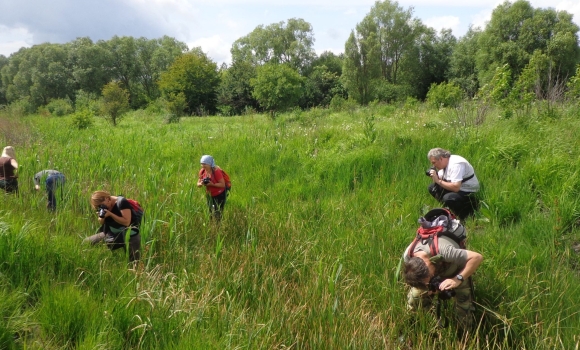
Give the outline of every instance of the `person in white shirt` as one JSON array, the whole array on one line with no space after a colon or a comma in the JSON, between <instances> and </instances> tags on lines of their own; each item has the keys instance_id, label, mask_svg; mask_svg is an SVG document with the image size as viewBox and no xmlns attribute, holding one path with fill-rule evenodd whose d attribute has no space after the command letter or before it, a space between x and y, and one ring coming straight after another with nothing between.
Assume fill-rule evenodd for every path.
<instances>
[{"instance_id":1,"label":"person in white shirt","mask_svg":"<svg viewBox=\"0 0 580 350\"><path fill-rule=\"evenodd\" d=\"M446 207L448 208L462 221L472 215L479 205L477 195L480 185L472 165L464 158L457 155L453 155L447 150L440 148L433 148L428 153L428 158L433 167L428 170L427 175L431 177L432 181L428 188L430 194Z\"/></svg>"}]
</instances>

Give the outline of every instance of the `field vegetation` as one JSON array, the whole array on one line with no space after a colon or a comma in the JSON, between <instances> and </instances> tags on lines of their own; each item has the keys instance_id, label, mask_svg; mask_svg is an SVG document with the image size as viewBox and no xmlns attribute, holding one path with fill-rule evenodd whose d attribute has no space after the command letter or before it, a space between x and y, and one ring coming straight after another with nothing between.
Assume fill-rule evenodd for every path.
<instances>
[{"instance_id":1,"label":"field vegetation","mask_svg":"<svg viewBox=\"0 0 580 350\"><path fill-rule=\"evenodd\" d=\"M164 114L132 111L115 127L103 119L88 117L86 128L77 128L74 114L61 117L36 115L17 118L0 111L1 144L14 146L20 166L20 195L1 195L0 222L0 348L9 349L427 349L575 349L580 345L579 291L580 189L579 105L570 103L546 107L541 101L530 104L526 112L506 116L502 109L476 101L459 103L455 108L436 107L410 99L405 103L296 110L271 117L267 114L249 114L242 117L181 118L180 123L166 123ZM483 184L483 205L476 217L466 222L469 249L483 253L485 260L475 276L478 327L463 338L457 338L453 328L437 329L432 314L420 315L413 323L405 308L406 287L396 275L401 253L414 237L418 217L437 202L427 193L427 151L440 146L469 159ZM122 252L82 245L81 240L98 228L96 217L89 204L90 193L101 188L139 200L145 208L142 261L136 265L128 264ZM210 224L202 190L195 187L201 154L211 154L231 176L233 187L221 226ZM68 177L55 214L45 210L46 198L33 190L32 177L37 171L52 168L62 171Z\"/></svg>"},{"instance_id":2,"label":"field vegetation","mask_svg":"<svg viewBox=\"0 0 580 350\"><path fill-rule=\"evenodd\" d=\"M580 343L578 296L580 289L580 60L579 29L568 12L534 7L526 0L498 4L484 28L473 28L457 39L448 28L437 32L393 0L377 1L351 32L342 53L315 53L313 27L300 17L259 26L231 44L231 63L218 65L203 51L167 36L158 39L119 37L94 42L86 36L64 44L43 43L0 58L0 145L14 145L20 168L20 194L0 196L0 349L579 349ZM411 317L406 311L406 288L397 275L401 254L414 237L418 217L437 204L427 192L427 151L438 146L469 159L482 183L482 207L466 224L469 248L485 256L475 276L478 327L459 338L452 327L438 329L432 314ZM80 243L98 229L96 214L88 204L91 192L102 189L137 200L145 207L142 260L130 265L122 252ZM202 189L196 188L199 158L210 153L231 176L233 187L221 226L210 222ZM67 176L55 214L47 211L45 194L34 191L32 176L42 169L58 169Z\"/></svg>"}]
</instances>

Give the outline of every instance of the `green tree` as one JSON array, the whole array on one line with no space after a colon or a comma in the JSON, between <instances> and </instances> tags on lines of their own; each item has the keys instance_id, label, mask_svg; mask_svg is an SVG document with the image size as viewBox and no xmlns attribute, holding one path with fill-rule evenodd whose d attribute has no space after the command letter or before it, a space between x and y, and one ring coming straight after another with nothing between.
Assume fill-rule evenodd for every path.
<instances>
[{"instance_id":1,"label":"green tree","mask_svg":"<svg viewBox=\"0 0 580 350\"><path fill-rule=\"evenodd\" d=\"M459 86L466 94L470 98L475 96L479 88L478 71L476 61L476 57L479 49L478 44L478 36L482 33L480 29L470 27L465 35L458 40L450 57L448 76L449 81Z\"/></svg>"},{"instance_id":2,"label":"green tree","mask_svg":"<svg viewBox=\"0 0 580 350\"><path fill-rule=\"evenodd\" d=\"M361 27L357 26L357 32L352 31L345 45L345 55L342 78L343 84L348 93L349 97L364 105L369 103L373 98L377 81L381 76L381 65L378 52L380 48L373 32L364 35L359 35Z\"/></svg>"},{"instance_id":3,"label":"green tree","mask_svg":"<svg viewBox=\"0 0 580 350\"><path fill-rule=\"evenodd\" d=\"M235 41L231 48L232 62L243 61L250 62L255 65L262 65L269 62L277 64L287 64L299 71L302 71L309 66L315 56L313 46L314 38L311 25L302 19L292 18L285 22L275 23L265 27L261 25L257 27L249 34Z\"/></svg>"},{"instance_id":4,"label":"green tree","mask_svg":"<svg viewBox=\"0 0 580 350\"><path fill-rule=\"evenodd\" d=\"M0 105L3 105L7 103L5 92L5 88L2 81L1 76L1 72L3 67L8 65L9 61L8 58L3 55L0 55Z\"/></svg>"},{"instance_id":5,"label":"green tree","mask_svg":"<svg viewBox=\"0 0 580 350\"><path fill-rule=\"evenodd\" d=\"M74 90L71 83L71 70L67 59L68 55L66 46L59 44L42 44L27 48L23 48L11 56L8 63L2 70L2 83L5 88L7 102L12 102L23 99L28 99L34 109L54 99L74 97Z\"/></svg>"},{"instance_id":6,"label":"green tree","mask_svg":"<svg viewBox=\"0 0 580 350\"><path fill-rule=\"evenodd\" d=\"M273 117L276 112L281 111L297 105L299 99L302 93L301 89L303 80L299 73L291 67L284 64L279 65L277 64L269 63L257 68L257 76L250 81L253 88L253 96L265 110L269 111Z\"/></svg>"},{"instance_id":7,"label":"green tree","mask_svg":"<svg viewBox=\"0 0 580 350\"><path fill-rule=\"evenodd\" d=\"M479 98L485 101L496 103L505 110L511 110L509 95L511 90L512 82L512 73L508 64L504 64L503 66L496 68L495 73L490 82L482 86L478 93ZM510 114L506 114L508 117Z\"/></svg>"},{"instance_id":8,"label":"green tree","mask_svg":"<svg viewBox=\"0 0 580 350\"><path fill-rule=\"evenodd\" d=\"M307 108L317 106L322 106L327 107L332 99L336 95L346 98L347 94L341 82L340 77L337 73L331 71L324 65L314 67L313 71L305 78L302 100L300 104L302 108Z\"/></svg>"},{"instance_id":9,"label":"green tree","mask_svg":"<svg viewBox=\"0 0 580 350\"><path fill-rule=\"evenodd\" d=\"M417 34L413 48L409 49L400 64L398 84L406 86L408 93L418 98L423 99L433 84L439 84L446 81L450 65L450 58L456 43L456 38L452 35L451 30L443 29L440 33L436 33L434 29L426 27L417 21L414 26Z\"/></svg>"},{"instance_id":10,"label":"green tree","mask_svg":"<svg viewBox=\"0 0 580 350\"><path fill-rule=\"evenodd\" d=\"M533 53L538 50L547 55L554 64L555 72L559 80L572 75L575 66L579 61L580 49L578 45L578 26L572 22L572 16L564 11L557 11L553 9L534 9L527 0L519 0L512 3L507 1L495 8L490 21L483 32L479 37L478 44L480 49L477 56L477 65L480 82L486 83L494 76L496 68L504 65L508 65L515 81L529 61Z\"/></svg>"},{"instance_id":11,"label":"green tree","mask_svg":"<svg viewBox=\"0 0 580 350\"><path fill-rule=\"evenodd\" d=\"M112 57L103 45L96 45L89 37L78 38L68 44L69 48L69 53L68 60L71 66L71 72L74 83L74 91L82 90L87 93L94 94L100 94L104 85L108 82L112 80L113 76L110 70L105 68L112 65L110 61Z\"/></svg>"},{"instance_id":12,"label":"green tree","mask_svg":"<svg viewBox=\"0 0 580 350\"><path fill-rule=\"evenodd\" d=\"M317 67L325 66L329 72L334 73L339 77L342 75L342 70L344 59L344 54L337 55L330 51L325 51L314 59L311 65L311 70Z\"/></svg>"},{"instance_id":13,"label":"green tree","mask_svg":"<svg viewBox=\"0 0 580 350\"><path fill-rule=\"evenodd\" d=\"M200 48L196 48L183 55L179 56L171 66L161 76L158 83L163 95L168 96L172 94L177 95L180 93L184 93L187 103L187 113L201 115L207 112L215 114L217 101L217 91L220 81L216 63L210 60L206 54L202 52Z\"/></svg>"},{"instance_id":14,"label":"green tree","mask_svg":"<svg viewBox=\"0 0 580 350\"><path fill-rule=\"evenodd\" d=\"M139 107L140 101L138 94L138 76L142 75L138 62L137 41L132 37L121 37L115 36L108 41L99 41L98 44L102 46L107 51L110 56L109 65L107 68L111 73L112 79L118 82L125 89L129 92L130 100L130 105L134 107Z\"/></svg>"},{"instance_id":15,"label":"green tree","mask_svg":"<svg viewBox=\"0 0 580 350\"><path fill-rule=\"evenodd\" d=\"M362 35L374 33L380 49L379 54L382 76L390 83L397 84L399 71L401 62L405 55L413 49L414 43L417 37L420 33L419 22L413 19L413 8L404 9L395 1L386 0L382 2L377 1L361 24L369 29L366 31L362 31Z\"/></svg>"},{"instance_id":16,"label":"green tree","mask_svg":"<svg viewBox=\"0 0 580 350\"><path fill-rule=\"evenodd\" d=\"M243 113L246 108L251 108L255 109L260 105L252 95L252 87L250 83L251 79L256 77L256 67L251 63L247 61L235 61L229 68L225 67L220 70L221 79L217 94L217 99L218 107L224 114L229 115L233 114L238 115Z\"/></svg>"},{"instance_id":17,"label":"green tree","mask_svg":"<svg viewBox=\"0 0 580 350\"><path fill-rule=\"evenodd\" d=\"M145 38L139 38L136 42L138 62L139 69L136 70L137 74L136 79L139 85L139 100L143 102L141 104L152 101L160 96L160 92L156 83L159 79L162 73L174 62L176 58L187 52L187 45L165 35L163 38L150 40Z\"/></svg>"},{"instance_id":18,"label":"green tree","mask_svg":"<svg viewBox=\"0 0 580 350\"><path fill-rule=\"evenodd\" d=\"M127 90L122 88L118 82L111 82L103 86L101 102L101 113L115 126L117 125L125 112L129 110L129 94Z\"/></svg>"}]
</instances>

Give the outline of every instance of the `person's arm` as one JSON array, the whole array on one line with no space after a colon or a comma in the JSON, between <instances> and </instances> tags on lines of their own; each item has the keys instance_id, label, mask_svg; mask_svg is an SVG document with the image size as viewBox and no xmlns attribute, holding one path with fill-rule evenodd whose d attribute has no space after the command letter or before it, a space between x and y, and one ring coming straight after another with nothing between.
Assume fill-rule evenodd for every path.
<instances>
[{"instance_id":1,"label":"person's arm","mask_svg":"<svg viewBox=\"0 0 580 350\"><path fill-rule=\"evenodd\" d=\"M40 179L43 173L42 171L37 173L36 173L33 178L34 184L35 189L38 190L40 189Z\"/></svg>"},{"instance_id":2,"label":"person's arm","mask_svg":"<svg viewBox=\"0 0 580 350\"><path fill-rule=\"evenodd\" d=\"M482 255L476 252L466 250L467 256L467 260L465 266L458 274L462 276L464 280L467 280L477 269L480 265L483 259ZM455 277L444 280L440 285L440 290L452 289L457 288L462 282Z\"/></svg>"},{"instance_id":3,"label":"person's arm","mask_svg":"<svg viewBox=\"0 0 580 350\"><path fill-rule=\"evenodd\" d=\"M12 158L10 161L10 162L14 169L14 177L17 178L18 176L18 161L17 163L16 159Z\"/></svg>"},{"instance_id":4,"label":"person's arm","mask_svg":"<svg viewBox=\"0 0 580 350\"><path fill-rule=\"evenodd\" d=\"M211 182L207 184L208 187L225 188L225 181L223 177L221 177L218 181L216 178L217 182L215 183L213 183Z\"/></svg>"},{"instance_id":5,"label":"person's arm","mask_svg":"<svg viewBox=\"0 0 580 350\"><path fill-rule=\"evenodd\" d=\"M436 183L443 188L449 191L454 192L459 192L462 183L461 181L457 182L450 182L442 181L444 180L438 178L438 175L437 178Z\"/></svg>"},{"instance_id":6,"label":"person's arm","mask_svg":"<svg viewBox=\"0 0 580 350\"><path fill-rule=\"evenodd\" d=\"M203 186L203 180L205 172L201 169L198 175L197 188L198 186L198 188Z\"/></svg>"},{"instance_id":7,"label":"person's arm","mask_svg":"<svg viewBox=\"0 0 580 350\"><path fill-rule=\"evenodd\" d=\"M119 216L115 214L108 210L105 211L105 217L103 218L111 217L113 220L121 225L126 227L130 226L131 222L131 209L121 209L121 215L123 216ZM102 225L101 219L100 217L99 221ZM103 220L104 223L104 218Z\"/></svg>"}]
</instances>

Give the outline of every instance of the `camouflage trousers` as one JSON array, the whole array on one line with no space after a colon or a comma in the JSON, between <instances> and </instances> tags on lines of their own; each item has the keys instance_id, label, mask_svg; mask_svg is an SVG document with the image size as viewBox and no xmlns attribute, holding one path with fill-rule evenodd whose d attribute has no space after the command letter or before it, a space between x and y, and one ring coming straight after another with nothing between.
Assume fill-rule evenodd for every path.
<instances>
[{"instance_id":1,"label":"camouflage trousers","mask_svg":"<svg viewBox=\"0 0 580 350\"><path fill-rule=\"evenodd\" d=\"M460 284L458 288L455 289L456 294L454 298L455 300L455 318L459 327L465 329L471 328L473 324L473 313L474 309L470 285L468 279ZM420 308L427 310L431 310L433 307L433 300L436 295L425 290L412 287L407 296L407 308L411 311L416 311Z\"/></svg>"}]
</instances>

